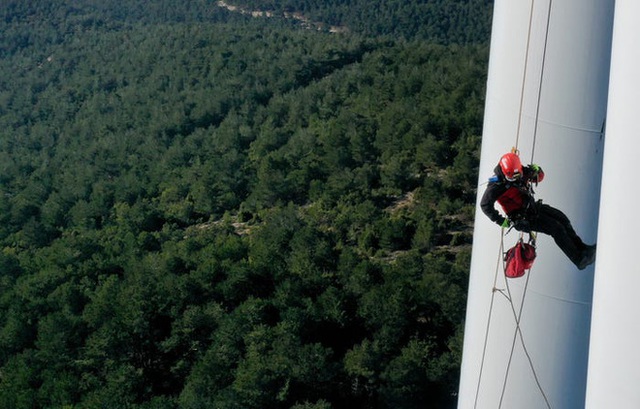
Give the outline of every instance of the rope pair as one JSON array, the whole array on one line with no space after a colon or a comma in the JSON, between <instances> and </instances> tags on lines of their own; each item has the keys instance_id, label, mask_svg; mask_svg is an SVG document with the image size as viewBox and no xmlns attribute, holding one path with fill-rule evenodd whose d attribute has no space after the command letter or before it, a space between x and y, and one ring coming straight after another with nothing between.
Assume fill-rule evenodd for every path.
<instances>
[{"instance_id":1,"label":"rope pair","mask_svg":"<svg viewBox=\"0 0 640 409\"><path fill-rule=\"evenodd\" d=\"M508 279L505 278L505 286L506 290L497 288L497 279L500 266L500 260L503 260L505 231L502 227L501 235L500 250L496 266L489 312L486 329L481 363L475 399L474 408L477 407L488 342L488 338L496 291L501 294L509 301L515 321L516 327L514 333L507 367L505 373L500 400L498 408L501 408L504 398L510 369L517 339L520 338L521 343L538 388L542 395L548 408L552 408L539 380L531 357L527 349L520 324L529 281L531 274L531 269L527 275L519 310L517 312L514 305ZM538 120L543 81L551 14L553 0L549 0L544 48L542 60L542 67L539 82L532 147L531 163L534 163L534 158L538 127ZM530 14L523 76L518 120L515 145L511 151L519 155L519 144L525 85L526 81L532 22L535 0L532 0ZM506 268L503 261L503 273Z\"/></svg>"}]
</instances>

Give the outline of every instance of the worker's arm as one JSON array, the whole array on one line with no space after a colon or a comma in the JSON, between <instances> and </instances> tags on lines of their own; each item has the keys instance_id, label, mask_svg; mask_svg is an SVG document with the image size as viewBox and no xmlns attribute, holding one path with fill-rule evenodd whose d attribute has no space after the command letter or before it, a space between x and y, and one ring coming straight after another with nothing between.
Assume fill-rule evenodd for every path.
<instances>
[{"instance_id":1,"label":"worker's arm","mask_svg":"<svg viewBox=\"0 0 640 409\"><path fill-rule=\"evenodd\" d=\"M526 180L536 184L541 182L544 178L544 172L540 166L535 164L533 164L523 167L523 173Z\"/></svg>"},{"instance_id":2,"label":"worker's arm","mask_svg":"<svg viewBox=\"0 0 640 409\"><path fill-rule=\"evenodd\" d=\"M491 220L501 226L505 221L505 217L502 216L495 207L495 203L498 198L503 194L505 189L501 184L490 182L487 187L483 195L480 205L482 210L489 218Z\"/></svg>"}]
</instances>

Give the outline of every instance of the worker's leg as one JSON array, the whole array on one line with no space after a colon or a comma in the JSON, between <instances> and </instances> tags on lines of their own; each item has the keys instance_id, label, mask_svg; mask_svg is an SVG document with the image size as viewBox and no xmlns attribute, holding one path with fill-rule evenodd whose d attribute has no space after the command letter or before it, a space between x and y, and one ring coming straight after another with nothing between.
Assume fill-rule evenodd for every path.
<instances>
[{"instance_id":1,"label":"worker's leg","mask_svg":"<svg viewBox=\"0 0 640 409\"><path fill-rule=\"evenodd\" d=\"M563 212L548 205L540 203L537 208L537 215L531 221L531 226L532 230L544 233L552 236L555 242L574 264L579 265L584 254L586 246L574 230L569 220Z\"/></svg>"}]
</instances>

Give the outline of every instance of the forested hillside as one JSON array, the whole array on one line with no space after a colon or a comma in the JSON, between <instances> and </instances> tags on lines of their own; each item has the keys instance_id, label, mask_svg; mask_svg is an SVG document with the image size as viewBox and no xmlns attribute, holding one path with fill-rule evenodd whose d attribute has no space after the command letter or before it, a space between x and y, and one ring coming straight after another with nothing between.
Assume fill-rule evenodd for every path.
<instances>
[{"instance_id":1,"label":"forested hillside","mask_svg":"<svg viewBox=\"0 0 640 409\"><path fill-rule=\"evenodd\" d=\"M224 2L251 10L273 11L276 16L286 13L295 13L304 16L312 21L345 28L352 32L368 36L390 36L397 38L426 40L433 43L448 44L479 44L488 42L491 28L491 16L493 0L326 0L322 1L312 0L225 0Z\"/></svg>"},{"instance_id":2,"label":"forested hillside","mask_svg":"<svg viewBox=\"0 0 640 409\"><path fill-rule=\"evenodd\" d=\"M228 11L212 2L72 0L27 2L12 0L0 4L0 253L0 408L442 408L455 406L460 357L488 44L439 40L354 30L340 34L308 29L288 19L262 19ZM477 13L447 15L452 23L490 14L489 5L479 1ZM372 28L378 20L365 18L358 24ZM314 8L319 20L331 7ZM416 3L397 1L399 11ZM345 17L340 24L356 25Z\"/></svg>"}]
</instances>

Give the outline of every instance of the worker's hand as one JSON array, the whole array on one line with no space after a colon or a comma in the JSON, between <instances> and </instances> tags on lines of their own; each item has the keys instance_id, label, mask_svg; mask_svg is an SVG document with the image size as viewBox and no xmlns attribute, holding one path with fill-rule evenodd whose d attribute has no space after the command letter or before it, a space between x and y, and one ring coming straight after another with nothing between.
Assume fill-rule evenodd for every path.
<instances>
[{"instance_id":1,"label":"worker's hand","mask_svg":"<svg viewBox=\"0 0 640 409\"><path fill-rule=\"evenodd\" d=\"M513 222L513 225L516 230L527 233L531 231L530 222L524 219L520 219Z\"/></svg>"},{"instance_id":2,"label":"worker's hand","mask_svg":"<svg viewBox=\"0 0 640 409\"><path fill-rule=\"evenodd\" d=\"M532 176L531 174L530 180L537 184L538 183L542 181L544 177L544 172L539 165L535 164L531 164L530 167L532 171Z\"/></svg>"},{"instance_id":3,"label":"worker's hand","mask_svg":"<svg viewBox=\"0 0 640 409\"><path fill-rule=\"evenodd\" d=\"M501 225L501 227L506 229L510 228L513 224L511 220L507 218L505 218Z\"/></svg>"}]
</instances>

